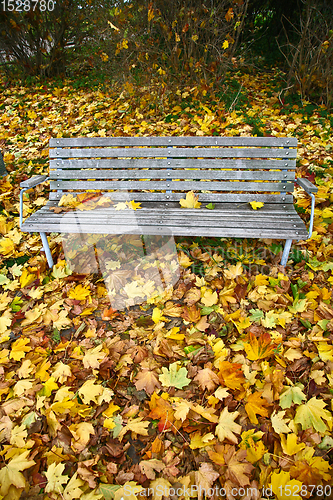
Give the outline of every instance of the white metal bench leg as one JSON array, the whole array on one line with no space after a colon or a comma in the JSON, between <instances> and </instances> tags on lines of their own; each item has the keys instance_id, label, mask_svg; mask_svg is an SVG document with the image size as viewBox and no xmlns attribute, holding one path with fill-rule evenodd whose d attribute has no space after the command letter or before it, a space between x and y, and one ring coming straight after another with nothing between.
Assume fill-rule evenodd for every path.
<instances>
[{"instance_id":1,"label":"white metal bench leg","mask_svg":"<svg viewBox=\"0 0 333 500\"><path fill-rule=\"evenodd\" d=\"M288 260L288 258L293 240L291 239L287 239L289 240L286 240L285 244L281 261L280 265L283 266L285 266Z\"/></svg>"},{"instance_id":2,"label":"white metal bench leg","mask_svg":"<svg viewBox=\"0 0 333 500\"><path fill-rule=\"evenodd\" d=\"M42 240L43 246L43 248L45 252L48 264L50 268L53 268L54 263L46 235L44 232L41 232L40 235Z\"/></svg>"}]
</instances>

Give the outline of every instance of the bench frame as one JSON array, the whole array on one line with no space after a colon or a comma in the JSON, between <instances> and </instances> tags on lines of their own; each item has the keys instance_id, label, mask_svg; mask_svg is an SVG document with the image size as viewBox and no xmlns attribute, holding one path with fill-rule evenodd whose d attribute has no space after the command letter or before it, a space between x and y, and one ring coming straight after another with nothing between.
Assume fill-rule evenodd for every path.
<instances>
[{"instance_id":1,"label":"bench frame","mask_svg":"<svg viewBox=\"0 0 333 500\"><path fill-rule=\"evenodd\" d=\"M61 148L61 143L65 148L70 145L73 147L77 147L76 144L84 144L85 139L91 143L94 142L93 139L97 140L97 145L93 147L99 147L100 142L103 144L104 141L109 142L113 140L114 144L112 147L113 149L115 145L117 148L119 143L123 145L129 144L132 148L134 141L134 146L142 144L154 147L155 143L161 144L163 147L172 148L172 143L176 143L176 146L182 146L187 147L190 143L192 146L192 158L193 156L193 146L197 141L201 146L205 146L205 142L210 146L215 144L218 146L212 146L219 149L220 145L225 147L234 146L234 157L241 156L238 148L243 148L242 143L257 146L257 145L267 147L272 149L274 147L284 148L288 148L287 144L290 142L292 146L296 146L298 141L294 138L280 138L281 144L279 147L275 145L280 143L277 142L278 138L255 138L233 137L224 138L208 137L169 137L155 138L157 137L145 138L139 138L123 137L121 138L90 138L90 142L88 138L59 139L50 139L50 148ZM54 172L52 176L50 173L50 176L44 175L33 176L33 177L27 180L23 181L20 185L21 189L20 196L20 230L28 230L25 227L22 229L23 223L23 194L27 191L31 189L44 182L51 180L51 184L58 194L55 196L59 199L63 192L63 189L58 189L54 186L60 186L60 184L55 184L57 181ZM306 179L302 179L298 178L293 180L311 196L311 210L309 227L308 232L308 238L310 238L312 233L314 216L315 198L314 193L316 193L318 188ZM39 232L41 236L43 246L46 256L49 267L53 267L53 260L50 248L47 239L46 232L39 230L34 231L30 229L30 232ZM287 262L291 247L293 239L298 240L305 238L298 238L297 236L298 232L295 231L294 238L290 238L286 239L282 256L281 261L281 266L285 266ZM50 149L50 157L51 161L50 166L53 165L55 160L52 160L52 158L59 159L59 151L63 151L60 155L67 149L58 150L56 149ZM281 151L276 158L286 160L291 158L283 158ZM174 153L168 151L168 154L174 154L177 158L177 150L173 149ZM144 157L144 153L142 149L137 149L136 153L140 152ZM289 188L289 192L291 192L290 187L290 183L283 180L282 183L288 184ZM89 149L84 149L84 151L88 157L88 152L94 148ZM246 154L250 155L252 149L246 149ZM166 157L167 150L162 148L161 152L162 151ZM205 150L200 148L199 150L195 150L203 154ZM110 146L106 146L106 151L112 151ZM165 193L172 193L172 190L165 189ZM210 149L210 152L218 153L216 149ZM243 170L241 173L240 178L242 178L244 172L246 173L243 166ZM283 155L287 156L289 153L288 151L284 152L283 150ZM259 189L263 191L263 184L257 184L262 189ZM167 159L177 159L169 156L168 155ZM214 177L210 176L209 179L216 180ZM177 187L176 181L172 187ZM126 153L131 151L130 149L126 149ZM193 178L198 180L198 176L194 176ZM182 195L186 194L186 189L184 194L184 187L183 190ZM270 149L265 149L265 151L271 152ZM285 192L280 192L281 195L285 195ZM170 198L170 195L166 195L165 198ZM149 150L147 150L147 155L149 158ZM65 157L71 157L67 150L68 155ZM178 170L177 173L181 172L185 170ZM191 170L197 170L194 166ZM197 181L192 183L198 185ZM275 149L275 153L280 151ZM141 155L136 154L136 158ZM191 168L191 164L189 162L189 168ZM133 193L133 198L135 198L135 193ZM220 237L225 237L222 233ZM97 150L100 152L103 150L99 149ZM190 158L187 158L187 161L190 161ZM262 168L264 168L268 171L266 166ZM188 167L185 172L188 173ZM273 236L271 237L274 239L277 237ZM84 188L75 188L78 189L86 189ZM261 158L265 158L265 156L261 156ZM115 169L111 171L115 173ZM116 177L114 173L112 177ZM165 169L170 171L170 168ZM145 174L148 171L144 170ZM255 175L253 180L256 180ZM231 188L233 183L230 183ZM181 156L179 152L178 157ZM271 156L267 154L268 157L272 157ZM168 183L165 187L170 185ZM252 237L250 236L243 236L246 237ZM294 152L296 150L290 150ZM123 158L126 155L122 155ZM59 171L62 171L60 167ZM186 177L184 173L182 175ZM278 178L282 178L282 175ZM144 176L148 178L148 175ZM284 177L288 177L285 174ZM221 176L220 179L224 179ZM250 177L244 177L250 179ZM168 181L171 179L165 179ZM183 184L187 184L184 181ZM217 181L215 185L218 185ZM287 186L281 186L284 188ZM282 198L283 201L286 198ZM257 171L259 168L257 166ZM77 176L79 179L79 174ZM196 155L199 157L199 154ZM152 182L152 179L149 180ZM208 154L205 156L209 156ZM156 158L154 161L156 162ZM226 170L225 168L222 170ZM263 179L266 177L262 177ZM274 169L271 170L275 171ZM51 193L50 198L51 200Z\"/></svg>"}]
</instances>

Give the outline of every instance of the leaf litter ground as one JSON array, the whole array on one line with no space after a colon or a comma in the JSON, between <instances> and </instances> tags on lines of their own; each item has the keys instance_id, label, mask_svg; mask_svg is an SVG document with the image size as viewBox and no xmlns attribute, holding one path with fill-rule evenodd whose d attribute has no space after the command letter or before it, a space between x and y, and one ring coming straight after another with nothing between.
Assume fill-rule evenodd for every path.
<instances>
[{"instance_id":1,"label":"leaf litter ground","mask_svg":"<svg viewBox=\"0 0 333 500\"><path fill-rule=\"evenodd\" d=\"M277 498L289 498L288 491L295 492L294 498L331 496L332 476L333 313L332 300L333 211L332 120L325 108L280 100L280 89L272 83L271 75L235 74L247 95L248 105L239 110L235 101L229 109L223 94L206 86L167 90L160 81L148 88L125 84L123 88L91 91L73 90L69 81L62 87L13 87L3 92L0 102L1 145L9 175L1 180L0 251L1 258L0 333L0 393L1 397L0 436L1 450L0 495L7 500L22 498L67 499L134 499L134 494L159 500L178 490L178 497ZM36 173L47 173L48 141L51 136L147 135L296 135L299 140L298 174L318 184L313 237L295 244L286 271L280 267L281 241L176 238L177 249L154 237L144 244L139 237L111 237L103 241L92 235L84 241L62 240L58 234L49 237L56 265L48 271L39 236L19 232L18 213L19 182ZM24 198L25 217L46 202L45 186L38 186ZM294 188L298 212L308 223L310 200L299 188ZM145 246L153 251L147 256Z\"/></svg>"}]
</instances>

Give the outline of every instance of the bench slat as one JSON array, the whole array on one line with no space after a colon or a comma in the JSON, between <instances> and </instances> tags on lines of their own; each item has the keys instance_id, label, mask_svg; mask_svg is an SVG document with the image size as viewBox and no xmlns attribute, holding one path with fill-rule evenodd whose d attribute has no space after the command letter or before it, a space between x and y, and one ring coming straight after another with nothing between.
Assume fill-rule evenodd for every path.
<instances>
[{"instance_id":1,"label":"bench slat","mask_svg":"<svg viewBox=\"0 0 333 500\"><path fill-rule=\"evenodd\" d=\"M232 137L182 136L163 137L159 136L152 136L148 137L105 137L55 138L50 139L50 148L67 147L86 147L131 146L188 146L236 146L254 146L289 147L297 147L297 138L293 137L245 137L241 136L237 137Z\"/></svg>"},{"instance_id":2,"label":"bench slat","mask_svg":"<svg viewBox=\"0 0 333 500\"><path fill-rule=\"evenodd\" d=\"M25 222L22 227L22 231L33 232L83 233L88 234L152 234L150 235L162 234L180 236L196 236L228 238L228 237L251 238L290 239L307 239L307 230L299 231L297 236L295 233L295 228L288 230L273 227L265 228L245 228L241 227L237 228L213 227L200 227L200 221L195 225L191 227L187 226L174 226L170 227L165 223L158 225L139 225L133 224L131 227L126 224L120 225L106 224L101 224L97 221L93 221L90 225L86 224L85 226L78 224L42 223L34 224L30 226Z\"/></svg>"},{"instance_id":3,"label":"bench slat","mask_svg":"<svg viewBox=\"0 0 333 500\"><path fill-rule=\"evenodd\" d=\"M265 203L263 207L258 211L253 210L248 203L216 203L214 210L205 209L205 204L200 208L211 217L220 217L222 213L227 216L231 215L234 217L241 217L244 215L256 217L277 216L294 216L298 219L300 219L292 203L286 204L286 205L270 203ZM159 214L167 212L171 209L173 214L178 214L183 215L188 212L189 208L184 211L177 202L157 202L145 201L141 206L140 213L147 211L150 213L153 209L155 214ZM37 212L53 213L50 209L50 207L58 206L58 200L52 200L54 201L49 201ZM98 213L104 213L114 209L114 204L109 207L104 207L98 208Z\"/></svg>"},{"instance_id":4,"label":"bench slat","mask_svg":"<svg viewBox=\"0 0 333 500\"><path fill-rule=\"evenodd\" d=\"M92 190L96 189L103 190L119 189L126 190L169 190L188 191L192 190L197 191L205 190L222 191L240 191L244 192L248 191L281 192L293 192L294 188L294 183L290 182L246 182L228 182L218 181L214 182L206 181L174 181L120 181L60 181L50 181L50 189L57 189L64 190L71 189Z\"/></svg>"},{"instance_id":5,"label":"bench slat","mask_svg":"<svg viewBox=\"0 0 333 500\"><path fill-rule=\"evenodd\" d=\"M204 225L205 228L212 227L217 227L215 222L207 218L197 218L193 219L189 217L178 218L158 218L154 216L153 218L145 217L147 218L121 218L107 217L87 219L86 217L71 217L67 216L61 221L57 218L47 218L42 217L37 221L31 221L27 223L46 224L59 224L61 227L70 224L79 224L82 229L88 227L93 228L94 224L101 224L107 226L112 225L129 226L137 224L147 226L159 224L165 225L171 228L177 226L198 227L198 225ZM231 218L223 221L223 225L218 227L223 231L224 228L268 229L271 228L285 230L301 231L305 228L303 224L284 221L276 223L276 220L253 221L241 220L232 220ZM107 234L107 229L104 230Z\"/></svg>"},{"instance_id":6,"label":"bench slat","mask_svg":"<svg viewBox=\"0 0 333 500\"><path fill-rule=\"evenodd\" d=\"M49 154L50 158L141 158L166 158L170 157L203 158L265 158L271 159L278 158L296 158L297 154L297 149L249 148L179 148L137 148L116 148L76 149L50 149Z\"/></svg>"},{"instance_id":7,"label":"bench slat","mask_svg":"<svg viewBox=\"0 0 333 500\"><path fill-rule=\"evenodd\" d=\"M245 203L253 201L260 201L266 203L287 204L293 204L293 196L288 194L284 195L280 194L276 195L272 194L256 193L247 194L249 193L214 193L211 192L207 193L199 193L199 201L204 202ZM105 193L105 196L110 196L113 200L120 201L128 200L128 199L142 202L147 201L158 202L156 201L165 202L177 202L182 198L184 198L184 193L175 193L147 192L130 193L118 191L118 192ZM57 203L63 194L54 192L50 192L50 200L57 200ZM73 195L81 193L73 191Z\"/></svg>"},{"instance_id":8,"label":"bench slat","mask_svg":"<svg viewBox=\"0 0 333 500\"><path fill-rule=\"evenodd\" d=\"M81 214L91 218L96 216L105 215L113 215L125 217L130 216L134 213L141 217L151 216L152 210L155 215L162 216L170 216L174 217L193 216L214 218L225 217L241 217L252 218L255 220L270 217L276 219L276 216L289 219L293 218L301 220L292 205L287 205L285 209L280 205L265 205L259 210L253 210L249 204L216 204L214 210L205 209L205 205L198 209L185 209L174 203L167 205L163 204L159 205L155 203L148 203L136 211L128 209L120 211L115 209L116 203L108 207L102 207L91 210L70 210L67 214ZM36 212L38 215L45 215L60 216L50 209L51 205L48 204ZM58 206L53 201L52 206ZM37 215L33 215L30 217L37 217Z\"/></svg>"},{"instance_id":9,"label":"bench slat","mask_svg":"<svg viewBox=\"0 0 333 500\"><path fill-rule=\"evenodd\" d=\"M82 171L71 170L63 171L50 171L50 179L59 179L63 180L68 179L113 179L117 178L118 180L123 179L192 179L237 180L269 180L276 181L280 180L283 182L288 180L295 181L295 172L291 172L287 171L283 172L274 171L270 172L262 171L231 171L221 170L207 171L203 172L199 170L153 170L96 170L92 171L88 170Z\"/></svg>"},{"instance_id":10,"label":"bench slat","mask_svg":"<svg viewBox=\"0 0 333 500\"><path fill-rule=\"evenodd\" d=\"M296 169L296 160L286 160L282 159L272 160L225 159L214 159L208 158L203 160L199 160L195 158L189 159L177 159L173 158L165 159L83 159L59 159L55 160L50 160L50 169L81 169L94 168L98 169L111 168L117 169L148 168L187 168L206 169L215 168L220 169L224 168L237 169L253 169L260 170L277 169L286 170Z\"/></svg>"}]
</instances>

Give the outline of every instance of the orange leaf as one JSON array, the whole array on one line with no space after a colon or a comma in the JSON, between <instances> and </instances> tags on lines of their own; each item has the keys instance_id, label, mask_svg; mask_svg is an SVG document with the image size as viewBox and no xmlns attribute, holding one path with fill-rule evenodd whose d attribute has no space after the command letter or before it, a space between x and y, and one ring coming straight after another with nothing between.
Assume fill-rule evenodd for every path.
<instances>
[{"instance_id":1,"label":"orange leaf","mask_svg":"<svg viewBox=\"0 0 333 500\"><path fill-rule=\"evenodd\" d=\"M233 8L231 8L233 7L229 8L227 14L225 16L226 21L228 22L232 20L234 16Z\"/></svg>"},{"instance_id":2,"label":"orange leaf","mask_svg":"<svg viewBox=\"0 0 333 500\"><path fill-rule=\"evenodd\" d=\"M169 429L174 421L174 412L172 406L167 401L160 397L155 393L151 397L149 404L151 410L148 416L149 418L156 419L160 420L158 427L160 433L164 429Z\"/></svg>"},{"instance_id":3,"label":"orange leaf","mask_svg":"<svg viewBox=\"0 0 333 500\"><path fill-rule=\"evenodd\" d=\"M108 310L106 307L103 311L101 318L103 320L111 320L117 316L119 315L117 309L113 309L111 306Z\"/></svg>"},{"instance_id":4,"label":"orange leaf","mask_svg":"<svg viewBox=\"0 0 333 500\"><path fill-rule=\"evenodd\" d=\"M238 390L242 389L244 384L246 380L243 373L241 364L228 362L229 361L222 361L220 364L220 370L219 374L223 380L225 386L233 389Z\"/></svg>"},{"instance_id":5,"label":"orange leaf","mask_svg":"<svg viewBox=\"0 0 333 500\"><path fill-rule=\"evenodd\" d=\"M201 318L200 310L193 304L191 307L185 306L183 312L182 316L186 321L195 323L199 322L199 321Z\"/></svg>"},{"instance_id":6,"label":"orange leaf","mask_svg":"<svg viewBox=\"0 0 333 500\"><path fill-rule=\"evenodd\" d=\"M244 346L248 359L252 361L265 358L271 356L274 352L276 345L272 341L270 334L266 331L258 337L258 340L252 332L249 333L248 338L246 342L244 342Z\"/></svg>"},{"instance_id":7,"label":"orange leaf","mask_svg":"<svg viewBox=\"0 0 333 500\"><path fill-rule=\"evenodd\" d=\"M247 402L245 406L245 409L249 417L250 421L254 424L258 424L258 420L256 414L266 417L268 416L268 411L266 407L269 406L268 402L260 396L263 394L259 392L255 392L247 398Z\"/></svg>"}]
</instances>

